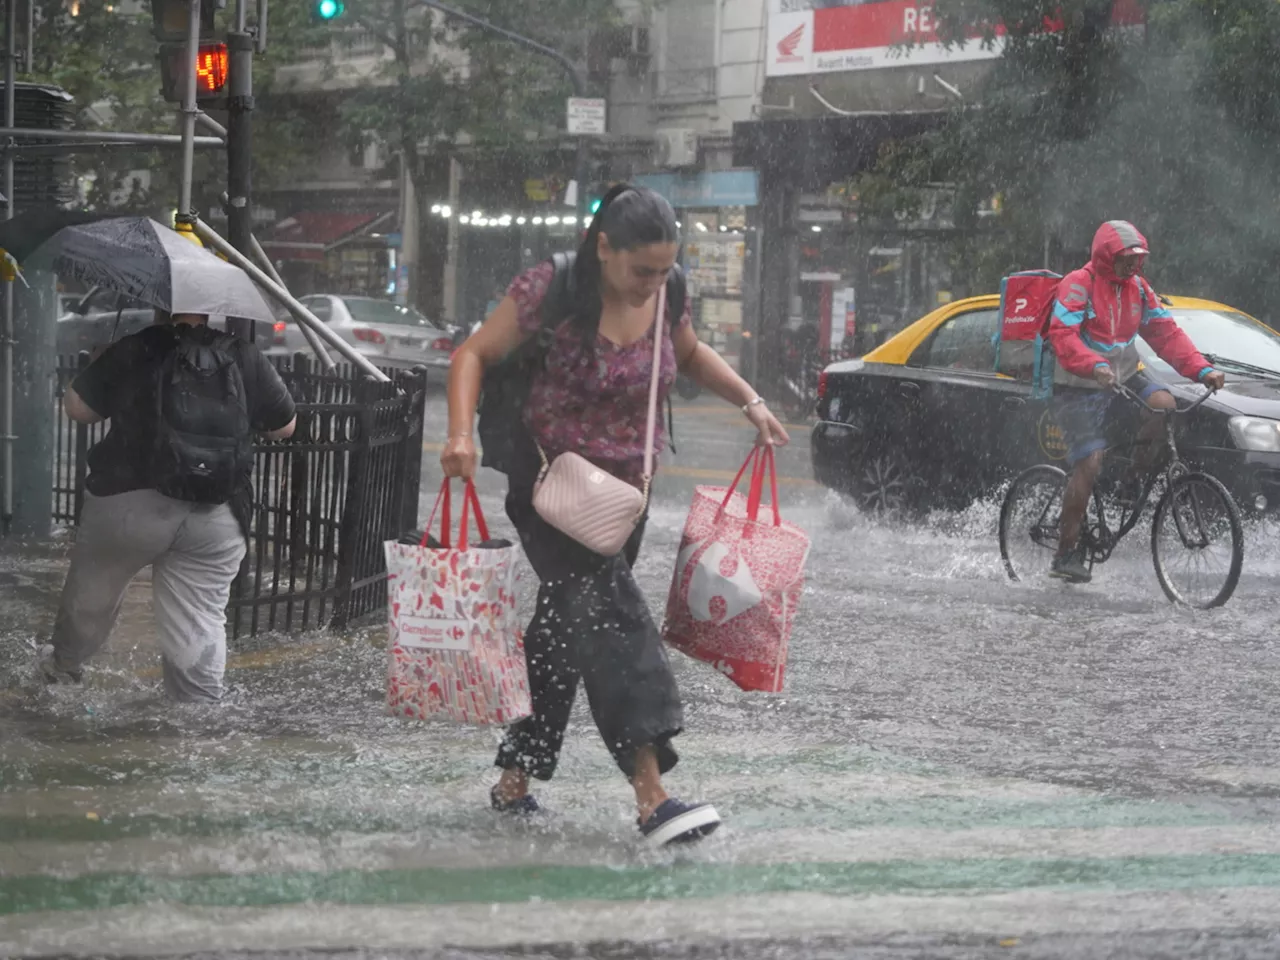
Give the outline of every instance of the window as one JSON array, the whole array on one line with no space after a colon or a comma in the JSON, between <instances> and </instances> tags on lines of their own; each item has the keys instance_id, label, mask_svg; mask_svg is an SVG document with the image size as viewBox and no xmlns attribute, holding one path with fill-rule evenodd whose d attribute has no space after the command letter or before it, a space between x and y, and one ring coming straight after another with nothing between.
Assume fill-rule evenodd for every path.
<instances>
[{"instance_id":1,"label":"window","mask_svg":"<svg viewBox=\"0 0 1280 960\"><path fill-rule=\"evenodd\" d=\"M309 298L302 301L303 305L307 307L321 322L328 323L332 320L331 311L331 303L327 297L318 297L316 298Z\"/></svg>"},{"instance_id":2,"label":"window","mask_svg":"<svg viewBox=\"0 0 1280 960\"><path fill-rule=\"evenodd\" d=\"M431 326L430 322L414 308L403 306L391 301L348 297L344 302L354 322L402 326Z\"/></svg>"},{"instance_id":3,"label":"window","mask_svg":"<svg viewBox=\"0 0 1280 960\"><path fill-rule=\"evenodd\" d=\"M912 358L912 365L949 368L987 373L993 372L995 356L994 338L997 332L998 311L993 309L966 312L945 322L924 345L917 349Z\"/></svg>"}]
</instances>

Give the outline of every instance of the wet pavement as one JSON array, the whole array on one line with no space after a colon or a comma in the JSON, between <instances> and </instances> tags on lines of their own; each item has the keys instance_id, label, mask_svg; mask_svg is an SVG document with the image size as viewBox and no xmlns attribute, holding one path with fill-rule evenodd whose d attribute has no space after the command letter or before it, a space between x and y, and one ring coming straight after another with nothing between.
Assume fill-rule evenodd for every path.
<instances>
[{"instance_id":1,"label":"wet pavement","mask_svg":"<svg viewBox=\"0 0 1280 960\"><path fill-rule=\"evenodd\" d=\"M638 844L629 798L580 701L557 779L538 790L548 811L522 824L499 819L485 806L497 731L395 721L382 712L385 631L375 625L338 637L264 638L237 649L230 664L234 696L220 707L173 707L162 699L144 583L136 586L111 649L81 691L35 685L24 643L51 623L61 550L27 550L0 562L0 956L167 955L473 958L490 957L1274 957L1280 950L1280 735L1275 707L1280 679L1275 593L1280 577L1280 543L1272 529L1251 533L1241 586L1225 609L1194 613L1169 606L1154 579L1148 543L1136 533L1088 587L1008 583L999 561L994 503L904 527L867 520L809 481L804 437L782 459L784 513L813 534L809 584L793 640L786 694L744 694L705 666L674 656L687 709L673 791L717 803L727 826L697 849L656 853ZM656 609L662 606L692 486L728 480L751 441L736 411L695 405L677 413L677 454L662 479L639 575ZM501 480L486 475L482 500L499 527ZM435 451L428 449L424 501L435 495ZM442 432L443 403L431 401L429 436Z\"/></svg>"}]
</instances>

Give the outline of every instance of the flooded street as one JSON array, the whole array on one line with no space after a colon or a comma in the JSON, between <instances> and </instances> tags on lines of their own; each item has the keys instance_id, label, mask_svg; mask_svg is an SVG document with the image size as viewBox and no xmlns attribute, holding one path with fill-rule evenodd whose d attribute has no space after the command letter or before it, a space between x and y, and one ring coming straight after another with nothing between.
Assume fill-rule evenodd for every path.
<instances>
[{"instance_id":1,"label":"flooded street","mask_svg":"<svg viewBox=\"0 0 1280 960\"><path fill-rule=\"evenodd\" d=\"M812 534L809 576L782 695L744 694L706 666L672 654L686 707L672 792L716 803L726 827L696 848L669 853L641 847L629 791L598 739L581 696L556 779L535 786L546 811L522 823L501 818L487 808L498 731L394 720L384 714L385 630L379 623L339 636L261 639L233 650L230 701L217 707L175 707L164 703L143 592L130 600L121 629L84 690L36 686L26 641L51 623L60 567L54 554L10 556L0 569L0 955L330 955L448 957L1269 957L1280 947L1280 734L1274 721L1280 674L1275 608L1280 546L1274 530L1251 532L1240 587L1225 609L1195 613L1170 606L1156 584L1144 525L1086 587L1009 583L999 560L994 502L906 527L871 522L810 481L806 440L801 430L781 462L784 515ZM694 483L724 483L751 442L737 410L699 404L677 410L676 455L663 475L638 573L655 611L660 612ZM486 474L480 489L493 525L503 530L501 478ZM424 518L440 477L429 442L423 488ZM443 398L428 400L428 441L443 433Z\"/></svg>"}]
</instances>

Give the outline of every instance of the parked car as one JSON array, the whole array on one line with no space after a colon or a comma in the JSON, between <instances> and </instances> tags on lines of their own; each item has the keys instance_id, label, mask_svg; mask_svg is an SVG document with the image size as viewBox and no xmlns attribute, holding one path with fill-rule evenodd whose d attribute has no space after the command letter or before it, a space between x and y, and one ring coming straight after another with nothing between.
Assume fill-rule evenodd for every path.
<instances>
[{"instance_id":1,"label":"parked car","mask_svg":"<svg viewBox=\"0 0 1280 960\"><path fill-rule=\"evenodd\" d=\"M94 291L76 299L57 320L56 344L58 356L71 356L83 351L90 352L154 324L155 311L152 307L133 300L118 301L116 294L104 291ZM284 345L285 325L281 322L260 321L256 321L255 344L268 353ZM226 317L212 316L209 324L216 329L226 329Z\"/></svg>"},{"instance_id":2,"label":"parked car","mask_svg":"<svg viewBox=\"0 0 1280 960\"><path fill-rule=\"evenodd\" d=\"M939 506L957 508L993 491L1023 468L1038 462L1064 463L1067 451L1050 401L1032 399L1030 383L994 372L999 297L983 296L948 304L919 320L864 357L832 364L822 372L817 424L812 431L812 461L816 480L851 496L863 509L877 511ZM1165 297L1176 320L1211 362L1228 375L1227 387L1179 424L1179 448L1187 461L1223 480L1246 514L1280 508L1280 334L1233 307L1200 299ZM1204 388L1180 378L1138 339L1144 362L1182 402L1199 396Z\"/></svg>"},{"instance_id":3,"label":"parked car","mask_svg":"<svg viewBox=\"0 0 1280 960\"><path fill-rule=\"evenodd\" d=\"M327 295L312 295L299 299L311 312L376 365L391 368L407 368L417 366L447 369L455 345L455 338L439 325L433 323L417 310L394 302L370 297ZM288 352L310 352L309 344L291 315L284 319L284 343L281 349Z\"/></svg>"}]
</instances>

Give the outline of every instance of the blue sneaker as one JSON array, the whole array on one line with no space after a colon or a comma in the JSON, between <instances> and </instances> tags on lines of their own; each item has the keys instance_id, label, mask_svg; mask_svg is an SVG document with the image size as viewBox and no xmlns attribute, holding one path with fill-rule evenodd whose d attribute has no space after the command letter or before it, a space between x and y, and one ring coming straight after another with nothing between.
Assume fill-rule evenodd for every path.
<instances>
[{"instance_id":1,"label":"blue sneaker","mask_svg":"<svg viewBox=\"0 0 1280 960\"><path fill-rule=\"evenodd\" d=\"M505 801L499 797L497 785L490 790L491 805L494 810L501 813L516 815L531 815L540 811L540 805L534 796L528 794L515 800Z\"/></svg>"},{"instance_id":2,"label":"blue sneaker","mask_svg":"<svg viewBox=\"0 0 1280 960\"><path fill-rule=\"evenodd\" d=\"M714 832L720 825L722 821L714 807L708 803L690 804L672 798L665 801L643 822L638 824L640 831L649 842L657 846L663 846L673 843L686 843L698 840Z\"/></svg>"}]
</instances>

